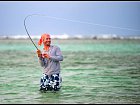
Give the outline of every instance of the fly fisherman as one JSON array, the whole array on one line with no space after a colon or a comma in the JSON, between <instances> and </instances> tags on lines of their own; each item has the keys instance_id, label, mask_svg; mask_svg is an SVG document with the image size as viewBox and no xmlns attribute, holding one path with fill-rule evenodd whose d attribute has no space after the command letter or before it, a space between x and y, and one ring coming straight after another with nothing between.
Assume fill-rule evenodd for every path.
<instances>
[{"instance_id":1,"label":"fly fisherman","mask_svg":"<svg viewBox=\"0 0 140 105\"><path fill-rule=\"evenodd\" d=\"M60 72L61 68L60 65L60 61L63 61L63 56L61 51L59 47L54 45L51 45L51 38L49 34L43 34L38 42L38 45L42 46L41 45L43 42L44 46L44 47L42 51L38 49L37 52L37 53L39 60L40 65L43 67L43 75L40 80L40 90L42 91L46 91L51 90L58 91L61 87L62 77L61 79Z\"/></svg>"}]
</instances>

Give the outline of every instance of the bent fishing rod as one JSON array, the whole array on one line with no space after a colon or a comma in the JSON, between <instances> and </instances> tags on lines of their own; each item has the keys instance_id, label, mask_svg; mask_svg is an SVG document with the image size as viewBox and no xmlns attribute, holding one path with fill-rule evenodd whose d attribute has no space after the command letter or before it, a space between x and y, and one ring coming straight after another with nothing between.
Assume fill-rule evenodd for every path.
<instances>
[{"instance_id":1,"label":"bent fishing rod","mask_svg":"<svg viewBox=\"0 0 140 105\"><path fill-rule=\"evenodd\" d=\"M29 38L33 44L36 48L38 50L37 46L36 46L31 37L29 34L29 33L26 26L26 19L29 17L34 15L39 16L45 16L47 15L39 14L29 14L31 15L27 15L24 20L24 25L26 32L29 37ZM54 17L49 17L48 15L48 18L52 18Z\"/></svg>"},{"instance_id":2,"label":"bent fishing rod","mask_svg":"<svg viewBox=\"0 0 140 105\"><path fill-rule=\"evenodd\" d=\"M29 36L29 38L33 44L36 48L38 50L37 46L35 44L30 36L26 26L26 20L29 16L33 16L31 15L29 15L25 17L24 22L24 26L28 36Z\"/></svg>"}]
</instances>

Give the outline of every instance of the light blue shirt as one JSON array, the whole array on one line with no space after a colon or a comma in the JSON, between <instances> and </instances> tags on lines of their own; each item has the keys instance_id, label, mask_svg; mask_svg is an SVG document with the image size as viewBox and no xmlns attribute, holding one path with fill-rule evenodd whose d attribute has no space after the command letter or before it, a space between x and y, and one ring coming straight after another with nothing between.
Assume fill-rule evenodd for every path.
<instances>
[{"instance_id":1,"label":"light blue shirt","mask_svg":"<svg viewBox=\"0 0 140 105\"><path fill-rule=\"evenodd\" d=\"M40 63L43 68L44 75L45 74L49 75L56 74L60 73L60 68L61 70L60 65L60 61L63 61L63 56L61 51L59 47L54 45L51 45L49 49L49 51L42 50L44 51L41 53L45 53L49 54L50 58L49 60L46 58L40 57L39 60Z\"/></svg>"}]
</instances>

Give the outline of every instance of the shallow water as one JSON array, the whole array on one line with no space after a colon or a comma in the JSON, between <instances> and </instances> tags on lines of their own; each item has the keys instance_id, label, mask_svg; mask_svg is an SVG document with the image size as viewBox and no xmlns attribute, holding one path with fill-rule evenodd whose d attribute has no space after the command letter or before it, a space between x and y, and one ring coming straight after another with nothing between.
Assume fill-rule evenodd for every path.
<instances>
[{"instance_id":1,"label":"shallow water","mask_svg":"<svg viewBox=\"0 0 140 105\"><path fill-rule=\"evenodd\" d=\"M52 43L58 45L61 49L64 56L64 60L61 64L61 75L63 80L62 87L60 91L55 93L53 92L41 93L39 90L39 82L42 75L42 69L39 64L36 54L36 49L32 44L30 40L0 40L0 101L1 104L36 103L77 103L81 104L86 103L92 104L97 103L140 103L140 44L140 40L53 40ZM36 39L34 43L37 43Z\"/></svg>"}]
</instances>

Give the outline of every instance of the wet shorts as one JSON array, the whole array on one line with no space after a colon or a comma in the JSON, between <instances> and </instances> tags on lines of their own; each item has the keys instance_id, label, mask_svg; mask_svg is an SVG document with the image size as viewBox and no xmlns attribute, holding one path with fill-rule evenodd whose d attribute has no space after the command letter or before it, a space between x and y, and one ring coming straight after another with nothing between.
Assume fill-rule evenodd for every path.
<instances>
[{"instance_id":1,"label":"wet shorts","mask_svg":"<svg viewBox=\"0 0 140 105\"><path fill-rule=\"evenodd\" d=\"M40 80L40 90L46 91L50 90L51 92L52 90L57 91L61 88L62 79L59 74L54 74L50 76L49 76L45 74L44 73Z\"/></svg>"}]
</instances>

